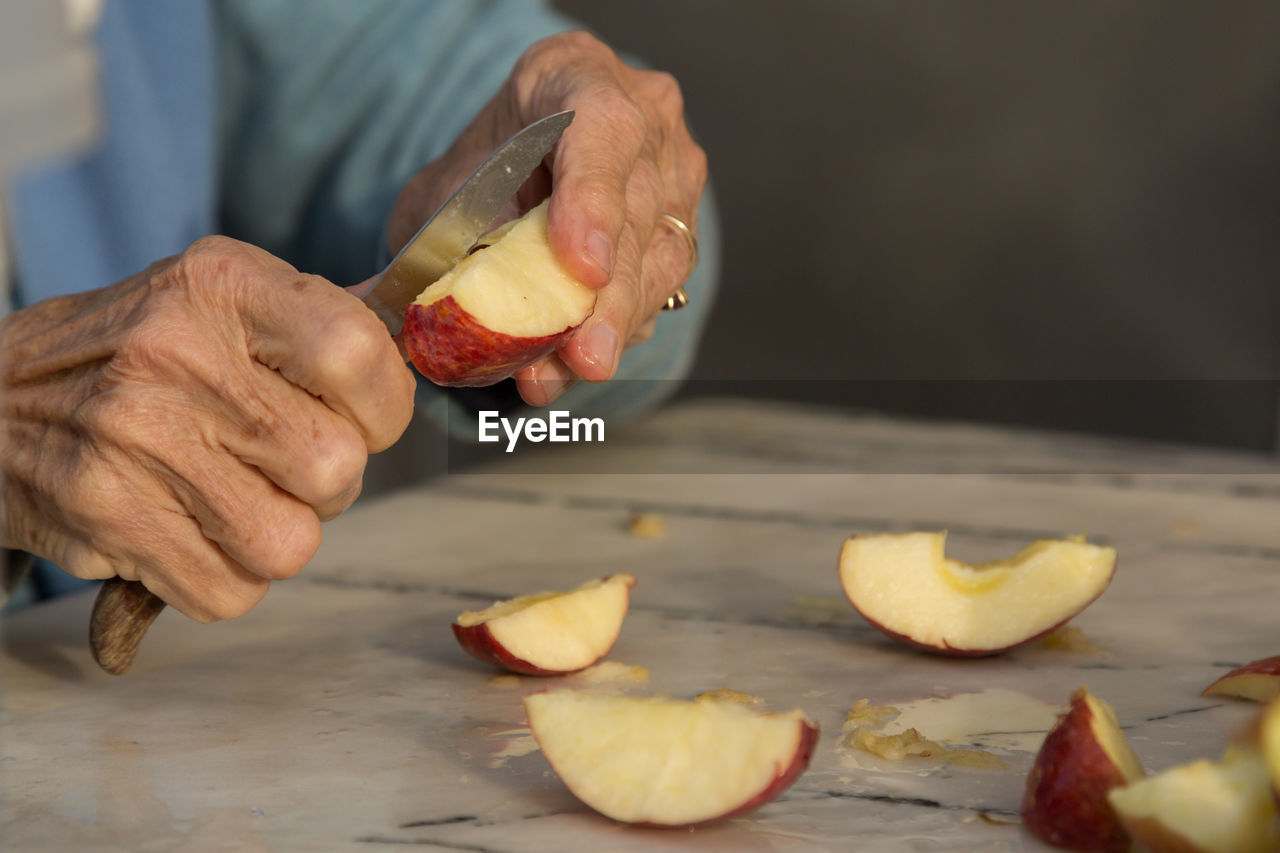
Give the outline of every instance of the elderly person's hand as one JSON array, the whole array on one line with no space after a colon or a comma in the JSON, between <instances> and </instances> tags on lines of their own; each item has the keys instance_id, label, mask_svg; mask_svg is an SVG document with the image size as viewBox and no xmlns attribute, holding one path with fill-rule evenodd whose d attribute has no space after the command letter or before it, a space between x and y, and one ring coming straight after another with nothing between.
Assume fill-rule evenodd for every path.
<instances>
[{"instance_id":1,"label":"elderly person's hand","mask_svg":"<svg viewBox=\"0 0 1280 853\"><path fill-rule=\"evenodd\" d=\"M649 338L659 310L687 278L695 261L688 238L663 220L662 213L676 217L696 233L698 207L707 176L705 155L692 139L684 122L682 92L669 74L636 69L622 62L607 46L583 32L568 32L540 41L526 51L498 93L444 155L417 174L401 193L387 226L392 250L399 250L462 180L501 142L530 122L560 110L575 109L576 117L545 164L520 191L515 206L527 210L550 194L549 233L556 255L581 281L600 289L595 313L552 354L516 374L520 394L531 404L544 405L555 399L575 378L604 382L614 374L623 348Z\"/></svg>"},{"instance_id":2,"label":"elderly person's hand","mask_svg":"<svg viewBox=\"0 0 1280 853\"><path fill-rule=\"evenodd\" d=\"M169 604L198 621L235 618L260 601L271 580L291 577L311 558L321 542L321 523L347 508L359 493L368 453L387 448L404 431L412 415L414 379L382 324L358 299L318 277L305 275L262 250L226 238L208 238L115 286L48 300L11 314L0 325L0 450L3 461L3 545L46 557L77 577L136 579Z\"/></svg>"}]
</instances>

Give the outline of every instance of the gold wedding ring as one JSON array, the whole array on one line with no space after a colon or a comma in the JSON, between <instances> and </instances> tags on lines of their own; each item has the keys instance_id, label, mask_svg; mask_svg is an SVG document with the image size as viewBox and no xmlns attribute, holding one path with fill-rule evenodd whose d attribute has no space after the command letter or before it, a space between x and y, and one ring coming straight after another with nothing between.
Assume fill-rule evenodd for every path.
<instances>
[{"instance_id":1,"label":"gold wedding ring","mask_svg":"<svg viewBox=\"0 0 1280 853\"><path fill-rule=\"evenodd\" d=\"M683 236L689 248L691 257L690 269L692 270L698 264L698 240L686 223L677 217L667 212L661 212L660 219L665 223ZM684 307L688 304L689 298L683 287L679 287L668 299L664 305L662 310L676 310Z\"/></svg>"}]
</instances>

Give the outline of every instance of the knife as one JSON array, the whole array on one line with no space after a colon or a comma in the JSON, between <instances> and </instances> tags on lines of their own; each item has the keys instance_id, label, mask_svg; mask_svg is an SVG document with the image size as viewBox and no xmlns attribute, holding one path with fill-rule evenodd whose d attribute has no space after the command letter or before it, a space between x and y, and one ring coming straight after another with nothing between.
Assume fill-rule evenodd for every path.
<instances>
[{"instance_id":1,"label":"knife","mask_svg":"<svg viewBox=\"0 0 1280 853\"><path fill-rule=\"evenodd\" d=\"M373 310L394 338L402 330L404 311L422 291L462 259L552 149L575 116L572 110L552 114L527 126L503 143L466 179L364 291L356 294ZM164 602L138 582L115 577L105 581L98 592L90 618L89 645L95 661L109 674L120 675L129 669L146 630L164 608Z\"/></svg>"}]
</instances>

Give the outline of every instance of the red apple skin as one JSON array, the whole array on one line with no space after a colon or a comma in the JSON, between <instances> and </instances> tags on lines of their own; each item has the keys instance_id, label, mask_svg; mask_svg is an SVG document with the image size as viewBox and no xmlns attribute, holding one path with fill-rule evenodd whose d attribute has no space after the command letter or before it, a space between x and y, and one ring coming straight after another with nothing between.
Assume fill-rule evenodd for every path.
<instances>
[{"instance_id":1,"label":"red apple skin","mask_svg":"<svg viewBox=\"0 0 1280 853\"><path fill-rule=\"evenodd\" d=\"M1247 676L1259 676L1273 680L1275 694L1269 697L1265 696L1257 701L1267 701L1272 698L1280 697L1280 655L1257 660L1229 672L1212 683L1202 692L1201 696L1223 695L1241 698L1253 698L1252 696L1246 697L1233 691L1232 680Z\"/></svg>"},{"instance_id":2,"label":"red apple skin","mask_svg":"<svg viewBox=\"0 0 1280 853\"><path fill-rule=\"evenodd\" d=\"M1066 625L1074 618L1090 606L1104 594L1114 579L1118 564L1117 560L1107 584L1092 598L1082 603L1077 611L1065 619L1019 641L999 648L989 649L974 649L957 648L946 644L939 646L920 642L911 637L892 630L872 618L859 607L846 592L851 604L863 619L886 635L906 645L922 651L949 657L988 657L998 655L1032 643Z\"/></svg>"},{"instance_id":3,"label":"red apple skin","mask_svg":"<svg viewBox=\"0 0 1280 853\"><path fill-rule=\"evenodd\" d=\"M691 824L668 824L649 822L640 822L632 825L653 828L697 828L720 822L744 815L767 804L783 793L788 788L807 770L820 732L817 723L801 722L801 740L792 762L784 769L758 794L737 808L718 816Z\"/></svg>"},{"instance_id":4,"label":"red apple skin","mask_svg":"<svg viewBox=\"0 0 1280 853\"><path fill-rule=\"evenodd\" d=\"M490 630L487 622L471 626L462 626L454 622L451 627L455 637L461 647L468 653L479 660L519 674L542 676L562 675L580 671L596 663L609 653L620 635L620 630L606 649L595 659L576 669L570 670L550 670L539 667L514 655L498 642ZM634 588L635 583L634 578L628 585L628 590ZM600 580L608 580L611 576L605 576Z\"/></svg>"},{"instance_id":5,"label":"red apple skin","mask_svg":"<svg viewBox=\"0 0 1280 853\"><path fill-rule=\"evenodd\" d=\"M454 387L477 387L495 384L509 377L522 367L553 351L558 343L578 327L571 327L553 335L533 337L516 337L493 331L482 325L449 294L427 306L412 302L405 311L403 341L411 362L422 375L438 385Z\"/></svg>"},{"instance_id":6,"label":"red apple skin","mask_svg":"<svg viewBox=\"0 0 1280 853\"><path fill-rule=\"evenodd\" d=\"M996 656L1036 641L1069 623L1078 613L1018 642L997 649L965 649L953 647L949 645L937 646L920 642L910 637L891 630L872 619L860 610L857 611L870 624L889 637L915 649L935 654L952 657L967 657L971 658ZM1081 607L1081 611L1098 598L1096 597Z\"/></svg>"},{"instance_id":7,"label":"red apple skin","mask_svg":"<svg viewBox=\"0 0 1280 853\"><path fill-rule=\"evenodd\" d=\"M1066 849L1104 853L1123 853L1131 847L1129 836L1107 798L1107 791L1129 783L1092 732L1092 712L1081 689L1073 694L1068 711L1048 734L1027 777L1022 806L1023 824L1045 843Z\"/></svg>"},{"instance_id":8,"label":"red apple skin","mask_svg":"<svg viewBox=\"0 0 1280 853\"><path fill-rule=\"evenodd\" d=\"M814 722L802 721L800 742L791 762L767 785L756 795L738 807L718 816L687 824L675 824L644 821L628 824L635 826L661 829L702 827L741 816L763 806L780 795L796 781L808 768L820 733L820 727ZM570 786L570 791L577 795Z\"/></svg>"},{"instance_id":9,"label":"red apple skin","mask_svg":"<svg viewBox=\"0 0 1280 853\"><path fill-rule=\"evenodd\" d=\"M465 627L454 623L451 628L460 646L469 654L479 660L519 674L542 676L564 674L557 671L545 670L513 655L496 641L486 624Z\"/></svg>"},{"instance_id":10,"label":"red apple skin","mask_svg":"<svg viewBox=\"0 0 1280 853\"><path fill-rule=\"evenodd\" d=\"M458 642L465 651L479 660L519 674L542 676L561 675L579 671L592 665L608 654L617 638L595 659L574 670L550 670L544 669L515 656L495 640L486 623L465 627L454 623L451 627Z\"/></svg>"}]
</instances>

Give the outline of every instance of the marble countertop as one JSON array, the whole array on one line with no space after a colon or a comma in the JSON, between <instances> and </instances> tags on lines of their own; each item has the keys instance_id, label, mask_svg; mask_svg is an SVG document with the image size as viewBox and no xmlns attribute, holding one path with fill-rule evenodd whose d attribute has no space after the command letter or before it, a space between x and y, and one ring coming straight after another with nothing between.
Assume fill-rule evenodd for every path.
<instances>
[{"instance_id":1,"label":"marble countertop","mask_svg":"<svg viewBox=\"0 0 1280 853\"><path fill-rule=\"evenodd\" d=\"M1040 739L1080 684L1110 702L1149 771L1220 752L1251 707L1198 696L1201 689L1232 666L1279 652L1280 466L1271 458L1048 433L912 422L721 400L674 407L604 442L506 459L480 473L448 474L420 489L362 502L329 526L320 555L297 579L275 584L265 601L241 620L202 627L169 610L155 623L128 675L112 678L94 668L84 640L92 596L75 596L6 616L4 628L0 836L10 850L364 850L395 846L474 851L651 850L814 851L873 850L1037 850L1041 845L1015 822L1024 778ZM801 707L823 727L811 768L784 796L749 816L695 831L635 829L601 818L574 799L549 769L524 727L520 697L546 681L503 676L464 655L448 630L456 613L534 589L566 587L614 571L637 576L632 607L609 660L648 669L649 683L620 689L691 695L722 685L763 697L775 708ZM946 528L950 555L969 561L1006 557L1035 538L1083 533L1120 551L1118 576L1106 594L1072 622L1097 649L1071 652L1035 644L992 659L946 659L897 646L862 621L843 598L835 567L841 541L855 532ZM966 769L922 759L893 763L839 745L844 714L860 699L897 706L927 737L989 749L1008 762L1005 770ZM629 536L626 521L637 510L663 516L665 539Z\"/></svg>"}]
</instances>

